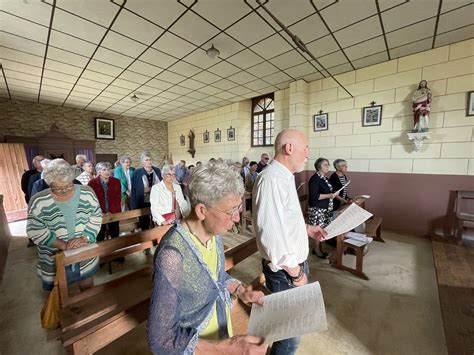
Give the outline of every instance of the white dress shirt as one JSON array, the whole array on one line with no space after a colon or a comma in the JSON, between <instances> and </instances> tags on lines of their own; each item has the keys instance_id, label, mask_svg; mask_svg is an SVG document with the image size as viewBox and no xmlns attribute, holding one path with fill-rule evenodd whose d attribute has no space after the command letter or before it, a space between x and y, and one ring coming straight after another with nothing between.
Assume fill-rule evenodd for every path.
<instances>
[{"instance_id":1,"label":"white dress shirt","mask_svg":"<svg viewBox=\"0 0 474 355\"><path fill-rule=\"evenodd\" d=\"M254 184L253 193L253 223L259 252L263 258L270 261L269 267L275 272L283 268L281 266L295 267L306 260L309 252L307 232L296 189L294 176L287 168L274 159L259 176Z\"/></svg>"},{"instance_id":2,"label":"white dress shirt","mask_svg":"<svg viewBox=\"0 0 474 355\"><path fill-rule=\"evenodd\" d=\"M154 184L151 190L150 197L151 211L153 219L157 224L161 225L165 220L162 215L173 211L172 200L172 192L169 191L165 185L164 179L157 184L155 186ZM188 203L185 199L181 188L179 184L173 182L173 188L175 192L176 200L180 210L182 216L184 217L189 213L190 207Z\"/></svg>"}]
</instances>

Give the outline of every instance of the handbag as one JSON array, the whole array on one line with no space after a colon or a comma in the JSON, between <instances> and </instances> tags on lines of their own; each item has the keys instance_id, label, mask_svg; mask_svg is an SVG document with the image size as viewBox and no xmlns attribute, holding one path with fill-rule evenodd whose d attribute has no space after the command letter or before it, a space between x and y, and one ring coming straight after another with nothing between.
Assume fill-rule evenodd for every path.
<instances>
[{"instance_id":1,"label":"handbag","mask_svg":"<svg viewBox=\"0 0 474 355\"><path fill-rule=\"evenodd\" d=\"M52 329L56 328L60 325L59 314L59 274L65 269L61 267L64 256L63 252L56 256L56 273L54 281L54 285L43 306L41 312L41 324L43 328L48 329Z\"/></svg>"}]
</instances>

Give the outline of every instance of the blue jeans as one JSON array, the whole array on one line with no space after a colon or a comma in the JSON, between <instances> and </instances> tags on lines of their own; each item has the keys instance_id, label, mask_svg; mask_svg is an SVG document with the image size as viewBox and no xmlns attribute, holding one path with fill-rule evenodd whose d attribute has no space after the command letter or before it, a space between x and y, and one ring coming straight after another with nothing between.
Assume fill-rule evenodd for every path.
<instances>
[{"instance_id":1,"label":"blue jeans","mask_svg":"<svg viewBox=\"0 0 474 355\"><path fill-rule=\"evenodd\" d=\"M262 261L263 270L266 280L266 287L273 293L279 292L290 289L295 287L292 282L288 274L284 270L280 270L276 272L272 271L265 260ZM270 355L290 355L295 354L297 349L300 342L300 337L296 337L274 342L272 345ZM306 261L301 264L306 275L309 275L309 271L308 262Z\"/></svg>"}]
</instances>

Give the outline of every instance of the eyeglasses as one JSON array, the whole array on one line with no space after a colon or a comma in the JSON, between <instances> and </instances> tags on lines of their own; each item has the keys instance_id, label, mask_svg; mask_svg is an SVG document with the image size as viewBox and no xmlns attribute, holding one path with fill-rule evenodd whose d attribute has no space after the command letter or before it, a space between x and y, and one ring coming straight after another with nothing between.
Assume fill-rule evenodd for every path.
<instances>
[{"instance_id":1,"label":"eyeglasses","mask_svg":"<svg viewBox=\"0 0 474 355\"><path fill-rule=\"evenodd\" d=\"M174 177L177 175L174 173L168 173L164 175L170 177Z\"/></svg>"},{"instance_id":2,"label":"eyeglasses","mask_svg":"<svg viewBox=\"0 0 474 355\"><path fill-rule=\"evenodd\" d=\"M270 160L271 159L267 157L263 159L265 160L266 161Z\"/></svg>"},{"instance_id":3,"label":"eyeglasses","mask_svg":"<svg viewBox=\"0 0 474 355\"><path fill-rule=\"evenodd\" d=\"M71 183L70 185L60 188L51 187L51 192L57 195L63 195L71 191L74 187L75 186Z\"/></svg>"},{"instance_id":4,"label":"eyeglasses","mask_svg":"<svg viewBox=\"0 0 474 355\"><path fill-rule=\"evenodd\" d=\"M231 211L229 212L223 211L214 207L206 206L209 208L214 209L229 216L231 218L233 218L240 214L241 211L242 213L243 207L243 203L240 204L240 205L236 207Z\"/></svg>"}]
</instances>

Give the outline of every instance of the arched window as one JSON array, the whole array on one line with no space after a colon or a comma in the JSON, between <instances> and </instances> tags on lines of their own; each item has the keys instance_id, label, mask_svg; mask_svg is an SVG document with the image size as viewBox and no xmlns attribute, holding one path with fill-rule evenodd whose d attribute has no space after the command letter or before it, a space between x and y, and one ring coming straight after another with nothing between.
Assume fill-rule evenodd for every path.
<instances>
[{"instance_id":1,"label":"arched window","mask_svg":"<svg viewBox=\"0 0 474 355\"><path fill-rule=\"evenodd\" d=\"M274 142L274 95L273 93L252 99L252 139L251 146L271 146Z\"/></svg>"}]
</instances>

